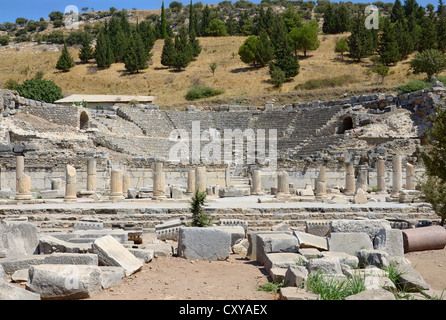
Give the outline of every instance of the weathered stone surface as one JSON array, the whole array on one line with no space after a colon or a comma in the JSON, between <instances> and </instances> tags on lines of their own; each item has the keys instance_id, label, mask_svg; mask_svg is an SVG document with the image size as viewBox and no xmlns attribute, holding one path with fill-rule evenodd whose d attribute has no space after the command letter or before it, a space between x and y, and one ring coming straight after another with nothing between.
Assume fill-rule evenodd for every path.
<instances>
[{"instance_id":1,"label":"weathered stone surface","mask_svg":"<svg viewBox=\"0 0 446 320\"><path fill-rule=\"evenodd\" d=\"M231 252L231 234L225 231L211 228L182 227L179 232L178 249L178 256L188 259L209 260L224 260L228 258Z\"/></svg>"},{"instance_id":2,"label":"weathered stone surface","mask_svg":"<svg viewBox=\"0 0 446 320\"><path fill-rule=\"evenodd\" d=\"M330 233L345 232L343 233L358 232L363 232L367 233L372 241L380 231L382 229L391 229L390 222L384 219L373 219L359 220L347 219L345 220L334 220L330 222Z\"/></svg>"},{"instance_id":3,"label":"weathered stone surface","mask_svg":"<svg viewBox=\"0 0 446 320\"><path fill-rule=\"evenodd\" d=\"M366 204L368 201L367 196L363 189L359 187L354 196L354 201L352 201L356 204Z\"/></svg>"},{"instance_id":4,"label":"weathered stone surface","mask_svg":"<svg viewBox=\"0 0 446 320\"><path fill-rule=\"evenodd\" d=\"M368 276L362 279L364 279L364 285L367 291L368 290L384 289L387 290L396 290L396 286L395 285L388 277L380 276Z\"/></svg>"},{"instance_id":5,"label":"weathered stone surface","mask_svg":"<svg viewBox=\"0 0 446 320\"><path fill-rule=\"evenodd\" d=\"M107 289L122 284L122 281L125 276L125 272L124 268L120 267L104 266L100 266L101 274L101 286L103 289Z\"/></svg>"},{"instance_id":6,"label":"weathered stone surface","mask_svg":"<svg viewBox=\"0 0 446 320\"><path fill-rule=\"evenodd\" d=\"M87 243L73 243L58 239L50 235L41 235L39 241L39 254L50 254L55 252L64 253L82 253L91 252L91 244Z\"/></svg>"},{"instance_id":7,"label":"weathered stone surface","mask_svg":"<svg viewBox=\"0 0 446 320\"><path fill-rule=\"evenodd\" d=\"M295 236L285 233L267 233L265 234L258 234L256 243L257 245L257 261L262 264L264 264L265 254L271 253L288 252L297 253L299 246L298 240Z\"/></svg>"},{"instance_id":8,"label":"weathered stone surface","mask_svg":"<svg viewBox=\"0 0 446 320\"><path fill-rule=\"evenodd\" d=\"M249 244L249 243L248 239L242 239L232 246L232 251L234 254L238 254L244 256L246 256L248 252Z\"/></svg>"},{"instance_id":9,"label":"weathered stone surface","mask_svg":"<svg viewBox=\"0 0 446 320\"><path fill-rule=\"evenodd\" d=\"M28 269L22 269L14 272L11 276L11 280L16 283L24 282L28 281L28 276L29 274Z\"/></svg>"},{"instance_id":10,"label":"weathered stone surface","mask_svg":"<svg viewBox=\"0 0 446 320\"><path fill-rule=\"evenodd\" d=\"M373 249L372 243L369 237L366 233L362 232L338 232L334 233L331 233L328 239L328 246L330 251L340 252L344 252L350 255L356 256L357 251L364 249Z\"/></svg>"},{"instance_id":11,"label":"weathered stone surface","mask_svg":"<svg viewBox=\"0 0 446 320\"><path fill-rule=\"evenodd\" d=\"M299 249L304 248L315 248L322 251L327 251L328 247L327 238L323 237L319 237L311 234L297 231L294 231L294 235L297 239L299 244Z\"/></svg>"},{"instance_id":12,"label":"weathered stone surface","mask_svg":"<svg viewBox=\"0 0 446 320\"><path fill-rule=\"evenodd\" d=\"M26 222L18 223L12 223L2 222L0 225L0 251L5 253L1 255L5 257L10 257L24 255L30 255L35 254L39 244L39 231L36 226Z\"/></svg>"},{"instance_id":13,"label":"weathered stone surface","mask_svg":"<svg viewBox=\"0 0 446 320\"><path fill-rule=\"evenodd\" d=\"M348 204L349 202L349 201L346 197L338 195L334 195L328 202L331 204Z\"/></svg>"},{"instance_id":14,"label":"weathered stone surface","mask_svg":"<svg viewBox=\"0 0 446 320\"><path fill-rule=\"evenodd\" d=\"M286 252L280 253L269 253L265 255L264 265L266 270L269 272L272 268L276 267L283 268L287 268L290 266L295 266L300 265L309 261L304 257L298 253Z\"/></svg>"},{"instance_id":15,"label":"weathered stone surface","mask_svg":"<svg viewBox=\"0 0 446 320\"><path fill-rule=\"evenodd\" d=\"M298 254L299 253L301 254L308 259L320 258L323 256L322 252L317 249L313 248L299 248Z\"/></svg>"},{"instance_id":16,"label":"weathered stone surface","mask_svg":"<svg viewBox=\"0 0 446 320\"><path fill-rule=\"evenodd\" d=\"M404 250L403 235L401 230L397 229L381 229L376 236L374 240L374 248L378 250L386 251L389 255L391 257L404 256Z\"/></svg>"},{"instance_id":17,"label":"weathered stone surface","mask_svg":"<svg viewBox=\"0 0 446 320\"><path fill-rule=\"evenodd\" d=\"M138 271L143 267L143 263L131 253L120 243L116 239L109 235L95 240L92 246L94 251L98 256L99 261L101 265L108 266L116 266L125 268L126 276L128 276Z\"/></svg>"},{"instance_id":18,"label":"weathered stone surface","mask_svg":"<svg viewBox=\"0 0 446 320\"><path fill-rule=\"evenodd\" d=\"M319 295L309 291L303 289L299 289L295 287L283 287L281 288L280 289L280 300L319 300Z\"/></svg>"},{"instance_id":19,"label":"weathered stone surface","mask_svg":"<svg viewBox=\"0 0 446 320\"><path fill-rule=\"evenodd\" d=\"M72 232L73 231L74 232L82 230L103 230L104 228L104 223L102 220L94 218L82 218L74 224Z\"/></svg>"},{"instance_id":20,"label":"weathered stone surface","mask_svg":"<svg viewBox=\"0 0 446 320\"><path fill-rule=\"evenodd\" d=\"M289 266L286 271L285 276L285 285L288 286L292 286L296 287L301 288L303 287L308 277L308 270L303 266Z\"/></svg>"},{"instance_id":21,"label":"weathered stone surface","mask_svg":"<svg viewBox=\"0 0 446 320\"><path fill-rule=\"evenodd\" d=\"M306 267L309 273L313 273L318 272L326 274L342 274L342 271L340 263L338 259L336 258L320 258L318 259L312 259L307 261Z\"/></svg>"},{"instance_id":22,"label":"weathered stone surface","mask_svg":"<svg viewBox=\"0 0 446 320\"><path fill-rule=\"evenodd\" d=\"M29 291L40 294L42 300L65 299L79 299L88 298L95 294L99 293L102 289L101 284L102 280L101 269L97 266L73 265L49 265L43 265L31 266L29 269L29 278L26 287Z\"/></svg>"},{"instance_id":23,"label":"weathered stone surface","mask_svg":"<svg viewBox=\"0 0 446 320\"><path fill-rule=\"evenodd\" d=\"M396 266L396 270L400 276L398 280L399 284L407 291L421 291L430 289L430 285L426 283L418 271L416 271L413 267L408 264L401 264Z\"/></svg>"},{"instance_id":24,"label":"weathered stone surface","mask_svg":"<svg viewBox=\"0 0 446 320\"><path fill-rule=\"evenodd\" d=\"M8 258L0 259L0 263L3 267L5 272L8 274L12 274L16 271L22 269L28 269L31 265L52 264L59 264L68 265L72 264L77 265L91 265L98 266L98 256L95 254L87 254L65 253L52 253L54 254L42 255L29 255L17 256L13 258Z\"/></svg>"},{"instance_id":25,"label":"weathered stone surface","mask_svg":"<svg viewBox=\"0 0 446 320\"><path fill-rule=\"evenodd\" d=\"M173 248L171 243L163 242L158 242L156 243L151 243L140 246L141 249L149 250L153 250L154 252L154 257L169 256L171 256L174 252L174 248Z\"/></svg>"},{"instance_id":26,"label":"weathered stone surface","mask_svg":"<svg viewBox=\"0 0 446 320\"><path fill-rule=\"evenodd\" d=\"M0 283L3 282L7 282L7 276L5 271L4 270L3 266L0 263Z\"/></svg>"},{"instance_id":27,"label":"weathered stone surface","mask_svg":"<svg viewBox=\"0 0 446 320\"><path fill-rule=\"evenodd\" d=\"M245 229L241 226L217 226L213 228L225 231L231 234L231 247L234 246L237 242L238 241L245 238Z\"/></svg>"},{"instance_id":28,"label":"weathered stone surface","mask_svg":"<svg viewBox=\"0 0 446 320\"><path fill-rule=\"evenodd\" d=\"M275 268L270 269L269 274L273 282L282 283L285 278L285 276L287 269L285 268L273 267Z\"/></svg>"},{"instance_id":29,"label":"weathered stone surface","mask_svg":"<svg viewBox=\"0 0 446 320\"><path fill-rule=\"evenodd\" d=\"M374 289L372 290L366 290L354 295L351 295L345 298L345 300L396 300L395 296L390 292L386 290L382 289Z\"/></svg>"},{"instance_id":30,"label":"weathered stone surface","mask_svg":"<svg viewBox=\"0 0 446 320\"><path fill-rule=\"evenodd\" d=\"M221 188L223 189L219 189L219 197L223 198L230 197L241 197L245 196L245 192L243 189L231 188Z\"/></svg>"},{"instance_id":31,"label":"weathered stone surface","mask_svg":"<svg viewBox=\"0 0 446 320\"><path fill-rule=\"evenodd\" d=\"M0 300L41 300L40 295L21 288L9 284L4 282L0 282Z\"/></svg>"},{"instance_id":32,"label":"weathered stone surface","mask_svg":"<svg viewBox=\"0 0 446 320\"><path fill-rule=\"evenodd\" d=\"M334 258L338 259L341 264L344 264L349 266L352 268L356 268L358 267L359 259L355 256L348 254L344 252L327 251L323 251L325 252L322 252L322 257L329 258Z\"/></svg>"},{"instance_id":33,"label":"weathered stone surface","mask_svg":"<svg viewBox=\"0 0 446 320\"><path fill-rule=\"evenodd\" d=\"M363 267L371 265L376 266L380 268L385 268L389 266L389 255L387 252L379 250L371 249L362 249L357 252L357 256L359 260L359 267Z\"/></svg>"},{"instance_id":34,"label":"weathered stone surface","mask_svg":"<svg viewBox=\"0 0 446 320\"><path fill-rule=\"evenodd\" d=\"M145 249L137 249L131 248L129 249L128 249L135 257L139 259L145 263L149 263L154 258L155 254L155 250Z\"/></svg>"}]
</instances>

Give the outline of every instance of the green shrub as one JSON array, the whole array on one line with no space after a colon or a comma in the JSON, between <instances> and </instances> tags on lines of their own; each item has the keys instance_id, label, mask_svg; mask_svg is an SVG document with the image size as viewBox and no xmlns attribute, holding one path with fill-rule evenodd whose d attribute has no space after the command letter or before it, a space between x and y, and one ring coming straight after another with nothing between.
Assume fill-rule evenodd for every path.
<instances>
[{"instance_id":1,"label":"green shrub","mask_svg":"<svg viewBox=\"0 0 446 320\"><path fill-rule=\"evenodd\" d=\"M204 209L207 193L206 191L201 192L197 189L190 202L190 211L192 214L192 221L191 226L196 227L208 227L212 225L212 219L210 214L206 213Z\"/></svg>"},{"instance_id":2,"label":"green shrub","mask_svg":"<svg viewBox=\"0 0 446 320\"><path fill-rule=\"evenodd\" d=\"M310 275L307 280L306 285L308 289L317 294L319 294L321 300L344 300L348 296L356 294L361 292L365 290L364 280L360 277L355 277L342 280L343 279L326 277L322 274L317 272Z\"/></svg>"},{"instance_id":3,"label":"green shrub","mask_svg":"<svg viewBox=\"0 0 446 320\"><path fill-rule=\"evenodd\" d=\"M222 94L224 91L219 89L215 89L210 87L202 86L194 86L188 90L187 95L186 93L186 98L188 101L192 101L196 100L210 97Z\"/></svg>"},{"instance_id":4,"label":"green shrub","mask_svg":"<svg viewBox=\"0 0 446 320\"><path fill-rule=\"evenodd\" d=\"M23 84L15 86L15 88L21 96L26 98L45 102L49 103L53 103L57 100L63 98L62 89L59 87L52 81L33 78L35 79L26 80Z\"/></svg>"},{"instance_id":5,"label":"green shrub","mask_svg":"<svg viewBox=\"0 0 446 320\"><path fill-rule=\"evenodd\" d=\"M399 86L398 89L402 91L404 93L408 93L413 92L431 87L432 86L432 82L421 80L413 79Z\"/></svg>"},{"instance_id":6,"label":"green shrub","mask_svg":"<svg viewBox=\"0 0 446 320\"><path fill-rule=\"evenodd\" d=\"M314 79L307 80L307 81L301 84L299 84L295 86L295 90L311 90L323 88L339 87L350 83L354 82L354 78L350 75L342 75L344 76L339 76L330 78Z\"/></svg>"}]
</instances>

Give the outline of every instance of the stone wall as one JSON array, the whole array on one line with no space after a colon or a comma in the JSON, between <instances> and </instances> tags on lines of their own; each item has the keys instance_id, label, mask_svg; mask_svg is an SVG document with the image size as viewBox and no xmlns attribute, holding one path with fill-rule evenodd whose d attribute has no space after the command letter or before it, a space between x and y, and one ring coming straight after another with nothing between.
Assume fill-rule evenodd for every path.
<instances>
[{"instance_id":1,"label":"stone wall","mask_svg":"<svg viewBox=\"0 0 446 320\"><path fill-rule=\"evenodd\" d=\"M0 110L2 110L2 115L5 117L16 114L18 112L22 112L37 116L60 125L66 125L75 127L79 127L80 121L81 107L75 106L65 106L47 103L22 97L15 91L0 89Z\"/></svg>"}]
</instances>

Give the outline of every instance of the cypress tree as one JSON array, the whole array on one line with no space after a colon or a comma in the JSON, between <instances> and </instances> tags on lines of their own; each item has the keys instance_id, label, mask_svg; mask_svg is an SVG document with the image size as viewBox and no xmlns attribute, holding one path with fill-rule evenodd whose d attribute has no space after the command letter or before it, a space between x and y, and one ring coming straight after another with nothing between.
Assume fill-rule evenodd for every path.
<instances>
[{"instance_id":1,"label":"cypress tree","mask_svg":"<svg viewBox=\"0 0 446 320\"><path fill-rule=\"evenodd\" d=\"M166 18L165 14L164 1L162 2L161 15L160 33L160 34L163 40L164 39L167 37L167 25Z\"/></svg>"},{"instance_id":2,"label":"cypress tree","mask_svg":"<svg viewBox=\"0 0 446 320\"><path fill-rule=\"evenodd\" d=\"M114 61L113 53L108 35L105 28L98 35L95 53L95 57L97 65L100 68L109 68Z\"/></svg>"},{"instance_id":3,"label":"cypress tree","mask_svg":"<svg viewBox=\"0 0 446 320\"><path fill-rule=\"evenodd\" d=\"M211 19L210 15L211 15L210 9L208 5L206 5L202 13L202 18L200 31L200 35L203 36L207 36L207 30L209 30Z\"/></svg>"},{"instance_id":4,"label":"cypress tree","mask_svg":"<svg viewBox=\"0 0 446 320\"><path fill-rule=\"evenodd\" d=\"M202 50L202 48L199 41L196 36L196 20L195 22L196 17L194 8L191 0L190 5L189 26L189 36L190 42L192 49L192 54L193 58L198 57Z\"/></svg>"},{"instance_id":5,"label":"cypress tree","mask_svg":"<svg viewBox=\"0 0 446 320\"><path fill-rule=\"evenodd\" d=\"M395 0L395 2L392 8L392 11L390 16L391 22L395 23L395 22L399 21L403 22L405 18L405 10L400 0Z\"/></svg>"},{"instance_id":6,"label":"cypress tree","mask_svg":"<svg viewBox=\"0 0 446 320\"><path fill-rule=\"evenodd\" d=\"M379 39L379 44L377 50L382 62L385 66L395 63L401 59L401 55L399 49L398 43L395 36L394 27L391 23L390 18L384 17L381 21L381 33Z\"/></svg>"},{"instance_id":7,"label":"cypress tree","mask_svg":"<svg viewBox=\"0 0 446 320\"><path fill-rule=\"evenodd\" d=\"M270 39L266 31L262 29L258 37L257 56L257 60L262 67L266 66L274 57L274 48Z\"/></svg>"},{"instance_id":8,"label":"cypress tree","mask_svg":"<svg viewBox=\"0 0 446 320\"><path fill-rule=\"evenodd\" d=\"M395 29L395 40L397 41L398 45L398 49L400 54L400 58L402 59L406 59L414 50L414 43L412 37L409 33L408 30L407 25L405 22L401 21L397 21L394 27Z\"/></svg>"},{"instance_id":9,"label":"cypress tree","mask_svg":"<svg viewBox=\"0 0 446 320\"><path fill-rule=\"evenodd\" d=\"M74 60L71 56L68 50L66 43L65 42L64 47L58 60L56 66L57 69L62 71L64 72L68 72L71 68L75 66Z\"/></svg>"},{"instance_id":10,"label":"cypress tree","mask_svg":"<svg viewBox=\"0 0 446 320\"><path fill-rule=\"evenodd\" d=\"M323 33L329 34L333 34L336 33L336 18L334 10L331 4L328 4L328 5L323 15L324 16L324 20L322 28Z\"/></svg>"},{"instance_id":11,"label":"cypress tree","mask_svg":"<svg viewBox=\"0 0 446 320\"><path fill-rule=\"evenodd\" d=\"M443 0L439 0L439 3L437 11L437 18L438 16L437 25L437 45L439 50L444 53L446 50L446 8L444 4L443 5Z\"/></svg>"},{"instance_id":12,"label":"cypress tree","mask_svg":"<svg viewBox=\"0 0 446 320\"><path fill-rule=\"evenodd\" d=\"M136 31L131 34L126 51L124 59L125 66L126 70L130 72L134 72L138 73L141 70L147 69L148 67L147 61L150 56L146 50L146 47L140 36Z\"/></svg>"},{"instance_id":13,"label":"cypress tree","mask_svg":"<svg viewBox=\"0 0 446 320\"><path fill-rule=\"evenodd\" d=\"M180 29L179 33L175 38L174 44L175 50L173 65L172 66L179 70L187 67L192 60L193 55L192 54L192 47L189 41L186 28L184 26Z\"/></svg>"},{"instance_id":14,"label":"cypress tree","mask_svg":"<svg viewBox=\"0 0 446 320\"><path fill-rule=\"evenodd\" d=\"M94 58L94 53L92 48L89 34L85 32L83 35L82 45L81 49L79 53L79 57L82 62L87 63L88 63L89 60Z\"/></svg>"},{"instance_id":15,"label":"cypress tree","mask_svg":"<svg viewBox=\"0 0 446 320\"><path fill-rule=\"evenodd\" d=\"M368 56L372 53L373 49L373 36L369 29L365 29L365 19L363 14L359 13L353 18L352 25L351 34L348 38L347 41L350 48L350 57L359 62L363 58Z\"/></svg>"},{"instance_id":16,"label":"cypress tree","mask_svg":"<svg viewBox=\"0 0 446 320\"><path fill-rule=\"evenodd\" d=\"M173 66L174 64L175 49L174 44L171 37L166 37L164 40L164 44L161 56L161 64L164 66L169 68Z\"/></svg>"},{"instance_id":17,"label":"cypress tree","mask_svg":"<svg viewBox=\"0 0 446 320\"><path fill-rule=\"evenodd\" d=\"M421 51L432 49L436 49L437 41L437 37L436 28L434 23L433 20L426 16L422 19L421 25L420 23L421 31L420 36L418 44L418 51L423 52Z\"/></svg>"}]
</instances>

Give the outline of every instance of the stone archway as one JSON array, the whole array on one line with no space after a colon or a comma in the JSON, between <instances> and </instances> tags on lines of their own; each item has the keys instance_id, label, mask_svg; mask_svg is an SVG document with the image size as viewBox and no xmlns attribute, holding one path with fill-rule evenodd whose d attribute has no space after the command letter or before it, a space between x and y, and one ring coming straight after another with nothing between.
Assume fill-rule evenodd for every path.
<instances>
[{"instance_id":1,"label":"stone archway","mask_svg":"<svg viewBox=\"0 0 446 320\"><path fill-rule=\"evenodd\" d=\"M80 128L81 130L85 130L89 128L89 116L87 112L83 111L80 115Z\"/></svg>"},{"instance_id":2,"label":"stone archway","mask_svg":"<svg viewBox=\"0 0 446 320\"><path fill-rule=\"evenodd\" d=\"M352 129L353 129L353 120L351 116L348 116L343 119L338 133L341 134L345 133L345 131Z\"/></svg>"}]
</instances>

